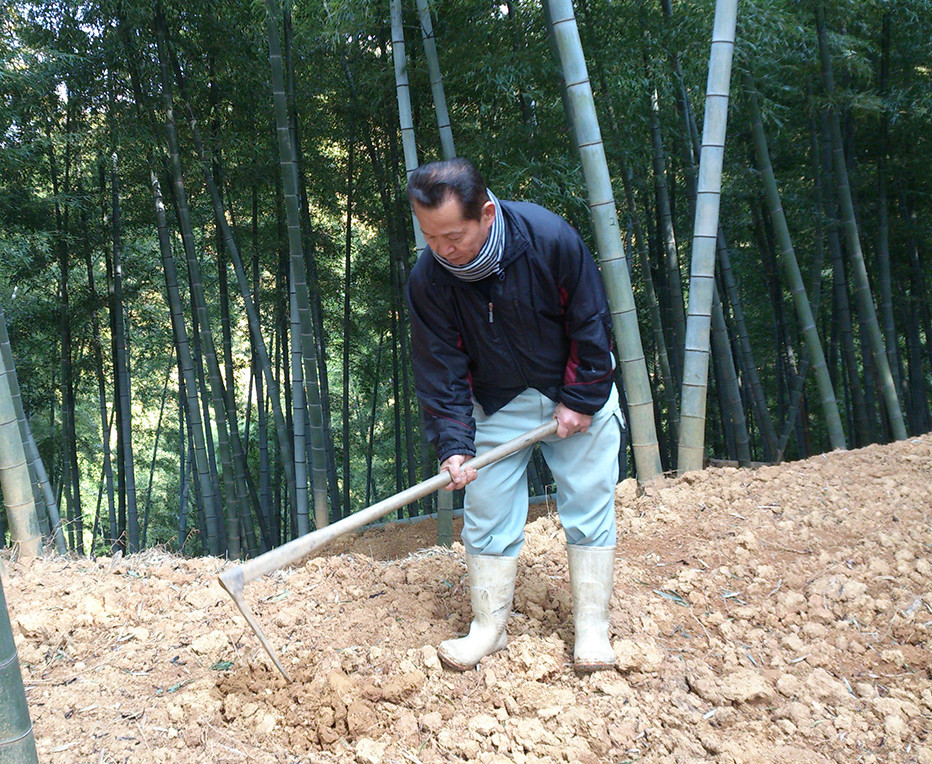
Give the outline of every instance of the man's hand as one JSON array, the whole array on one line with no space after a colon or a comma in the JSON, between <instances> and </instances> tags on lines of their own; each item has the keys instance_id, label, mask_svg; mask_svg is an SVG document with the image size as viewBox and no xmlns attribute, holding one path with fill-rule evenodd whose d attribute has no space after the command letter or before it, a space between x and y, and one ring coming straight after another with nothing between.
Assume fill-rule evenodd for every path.
<instances>
[{"instance_id":1,"label":"man's hand","mask_svg":"<svg viewBox=\"0 0 932 764\"><path fill-rule=\"evenodd\" d=\"M552 417L557 420L558 424L557 435L561 438L565 438L573 434L580 432L587 432L593 417L571 410L562 403L558 403Z\"/></svg>"},{"instance_id":2,"label":"man's hand","mask_svg":"<svg viewBox=\"0 0 932 764\"><path fill-rule=\"evenodd\" d=\"M443 490L451 491L462 488L477 477L477 472L475 469L468 467L464 470L461 469L463 463L473 457L466 455L459 454L452 455L442 462L440 469L441 473L445 470L449 472L452 481Z\"/></svg>"}]
</instances>

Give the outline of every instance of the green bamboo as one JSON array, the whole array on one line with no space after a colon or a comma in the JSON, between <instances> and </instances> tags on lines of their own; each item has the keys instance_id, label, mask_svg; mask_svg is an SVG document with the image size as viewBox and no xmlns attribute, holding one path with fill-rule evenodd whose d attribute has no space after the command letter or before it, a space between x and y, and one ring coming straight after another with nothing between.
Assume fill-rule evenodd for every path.
<instances>
[{"instance_id":1,"label":"green bamboo","mask_svg":"<svg viewBox=\"0 0 932 764\"><path fill-rule=\"evenodd\" d=\"M615 202L591 86L571 0L546 0L571 108L567 118L574 126L589 198L590 215L595 234L602 276L611 310L614 333L620 352L622 372L629 409L633 448L638 481L645 482L661 475L662 469L654 415L654 407L627 262L619 230Z\"/></svg>"},{"instance_id":2,"label":"green bamboo","mask_svg":"<svg viewBox=\"0 0 932 764\"><path fill-rule=\"evenodd\" d=\"M118 168L119 154L117 148L115 108L116 89L111 72L108 93L108 124L110 135L111 159L111 226L112 250L109 257L108 288L110 303L111 351L113 357L114 405L116 413L117 447L117 482L118 504L116 522L111 522L111 547L113 551L126 546L126 518L138 518L132 438L132 413L131 380L129 370L129 348L123 296L122 221ZM117 6L118 34L125 52L137 113L143 125L151 123L151 112L147 111L138 62L139 56L134 49L134 35L122 14L125 8Z\"/></svg>"},{"instance_id":3,"label":"green bamboo","mask_svg":"<svg viewBox=\"0 0 932 764\"><path fill-rule=\"evenodd\" d=\"M317 528L324 528L329 522L329 506L326 450L324 446L323 421L319 396L316 347L313 338L301 223L298 170L295 150L289 125L284 68L278 24L278 5L276 0L266 0L267 28L273 99L280 166L284 191L288 244L301 330L301 344L305 384L305 392L310 418L311 455L312 459L314 519ZM302 535L310 531L309 519L306 513L298 516L297 532Z\"/></svg>"},{"instance_id":4,"label":"green bamboo","mask_svg":"<svg viewBox=\"0 0 932 764\"><path fill-rule=\"evenodd\" d=\"M300 339L301 329L292 268L291 272L289 296L289 310L291 330L289 335L292 401L292 417L294 460L296 510L296 517L307 516L309 503L308 493L307 440L307 429L308 415L305 392Z\"/></svg>"},{"instance_id":5,"label":"green bamboo","mask_svg":"<svg viewBox=\"0 0 932 764\"><path fill-rule=\"evenodd\" d=\"M221 240L231 260L245 309L250 338L268 393L268 398L272 411L286 481L289 485L294 483L294 469L292 448L282 407L278 381L275 377L273 367L262 331L258 307L253 297L252 292L232 229L226 218L226 211L216 183L193 110L187 105L188 120L202 168L206 187L212 202L215 220Z\"/></svg>"},{"instance_id":6,"label":"green bamboo","mask_svg":"<svg viewBox=\"0 0 932 764\"><path fill-rule=\"evenodd\" d=\"M390 12L392 36L392 51L396 85L396 96L398 104L399 119L406 173L408 177L418 166L418 158L410 96L410 86L407 71L401 0L391 0ZM412 216L416 250L420 251L427 245L412 210Z\"/></svg>"},{"instance_id":7,"label":"green bamboo","mask_svg":"<svg viewBox=\"0 0 932 764\"><path fill-rule=\"evenodd\" d=\"M427 0L417 0L417 7L420 19L423 42L441 143L443 157L448 160L456 157L455 147L445 95L431 16Z\"/></svg>"},{"instance_id":8,"label":"green bamboo","mask_svg":"<svg viewBox=\"0 0 932 764\"><path fill-rule=\"evenodd\" d=\"M52 192L55 225L52 240L59 267L59 286L58 295L60 343L61 461L60 489L67 503L67 533L71 547L79 554L83 554L83 512L81 504L80 477L77 454L77 440L75 418L75 383L69 283L70 261L70 205L61 203L72 195L71 183L73 158L72 124L76 100L68 97L65 109L63 163L61 179L50 124L46 123L46 149Z\"/></svg>"},{"instance_id":9,"label":"green bamboo","mask_svg":"<svg viewBox=\"0 0 932 764\"><path fill-rule=\"evenodd\" d=\"M187 330L184 321L176 268L172 252L166 214L159 181L154 171L150 170L150 179L156 215L157 228L174 340L184 387L184 403L193 442L196 469L207 529L206 547L211 555L220 555L222 534L219 518L220 509L208 462L207 445L200 405L194 360Z\"/></svg>"},{"instance_id":10,"label":"green bamboo","mask_svg":"<svg viewBox=\"0 0 932 764\"><path fill-rule=\"evenodd\" d=\"M12 633L12 629L3 587L0 580L0 761L4 764L37 764L38 760L35 744L33 729L16 649Z\"/></svg>"},{"instance_id":11,"label":"green bamboo","mask_svg":"<svg viewBox=\"0 0 932 764\"><path fill-rule=\"evenodd\" d=\"M201 351L200 357L206 366L209 396L213 408L218 448L222 466L222 480L226 525L225 529L226 553L233 559L241 558L241 549L236 489L227 413L220 368L204 292L199 259L197 255L186 192L175 123L173 97L169 72L165 37L164 20L161 13L157 12L155 21L161 90L165 120L164 124L169 154L173 192L183 248L188 268L192 307L196 313ZM205 422L209 421L205 414Z\"/></svg>"},{"instance_id":12,"label":"green bamboo","mask_svg":"<svg viewBox=\"0 0 932 764\"><path fill-rule=\"evenodd\" d=\"M743 465L751 463L750 439L724 305L716 285L713 291L711 322L711 339L712 359L716 372L717 389L726 444L730 456ZM678 55L674 48L670 53L676 84L674 91L680 126L678 137L683 164L689 219L695 219L697 196L697 172L696 159L701 152L701 143L696 126ZM682 292L678 265L674 262L668 277L677 279L674 284L678 297L670 289L670 300L680 312L675 320L685 322ZM672 232L672 218L665 181L662 194L656 194L662 210L666 206ZM727 248L723 226L719 223L716 239L717 255ZM664 17L668 20L672 18L672 3L668 0L662 0L661 4ZM657 126L655 142L659 142L659 120L652 116L652 120ZM744 350L739 342L736 347L742 355ZM744 363L745 367L753 367L753 363ZM663 167L662 152L660 158Z\"/></svg>"},{"instance_id":13,"label":"green bamboo","mask_svg":"<svg viewBox=\"0 0 932 764\"><path fill-rule=\"evenodd\" d=\"M312 344L315 354L314 364L305 361L305 382L310 431L310 455L313 472L315 507L315 523L328 523L330 514L340 515L341 498L338 483L330 409L330 379L327 368L328 358L316 247L317 237L311 219L307 178L304 168L304 157L298 108L300 97L296 94L292 13L292 0L281 2L282 14L282 51L285 68L285 95L291 140L293 162L297 172L301 230L305 268L299 275L306 286L297 285L298 292L306 291L310 318L310 334L306 337L302 334L302 348L308 341ZM321 518L323 509L327 509L327 517ZM326 482L319 485L321 478Z\"/></svg>"},{"instance_id":14,"label":"green bamboo","mask_svg":"<svg viewBox=\"0 0 932 764\"><path fill-rule=\"evenodd\" d=\"M695 194L696 182L696 159L699 149L698 142L693 140L692 128L694 119L680 59L680 52L676 45L665 45L673 68L675 84L674 97L680 122L678 137L686 183L689 219L694 219L696 198ZM661 0L661 9L668 27L672 27L673 9L672 0Z\"/></svg>"},{"instance_id":15,"label":"green bamboo","mask_svg":"<svg viewBox=\"0 0 932 764\"><path fill-rule=\"evenodd\" d=\"M76 386L73 359L74 352L71 325L71 305L69 284L70 272L70 255L68 237L67 215L62 215L59 204L56 200L55 207L58 233L61 239L58 243L59 285L58 297L60 318L61 418L61 430L63 453L61 483L67 499L68 534L72 549L79 555L84 555L83 526L83 514L80 485L80 472L77 453L77 435L75 414L76 402L75 392ZM66 179L70 174L67 168L69 157L66 148ZM52 170L53 188L58 185ZM57 189L54 193L57 201L59 193ZM65 194L69 193L66 180Z\"/></svg>"},{"instance_id":16,"label":"green bamboo","mask_svg":"<svg viewBox=\"0 0 932 764\"><path fill-rule=\"evenodd\" d=\"M627 207L639 260L650 315L655 348L665 402L667 407L667 414L670 437L673 441L678 440L678 416L676 396L676 385L673 377L663 328L659 301L656 294L650 270L648 241L640 223L634 195L634 179L630 167L623 165L622 170Z\"/></svg>"},{"instance_id":17,"label":"green bamboo","mask_svg":"<svg viewBox=\"0 0 932 764\"><path fill-rule=\"evenodd\" d=\"M723 225L719 222L716 238L716 253L724 295L731 309L736 348L744 383L748 389L750 402L758 423L765 461L773 461L776 453L776 435L750 342L741 298L731 263L729 248ZM677 105L685 121L685 130L689 137L691 150L684 152L684 160L701 155L701 141L690 101L684 85L677 54L672 53L678 85ZM695 217L697 179L695 169L686 167L686 187L692 217ZM669 0L662 0L664 15L668 18L672 18L672 6Z\"/></svg>"},{"instance_id":18,"label":"green bamboo","mask_svg":"<svg viewBox=\"0 0 932 764\"><path fill-rule=\"evenodd\" d=\"M837 110L830 106L830 122L833 150L833 163L842 219L842 228L851 263L855 285L855 297L861 315L864 321L870 347L870 352L879 376L882 396L894 439L899 440L905 439L907 435L900 404L871 292L849 181L839 119ZM834 81L822 0L815 4L823 85L830 102L834 96Z\"/></svg>"},{"instance_id":19,"label":"green bamboo","mask_svg":"<svg viewBox=\"0 0 932 764\"><path fill-rule=\"evenodd\" d=\"M42 540L30 477L10 384L12 369L8 369L1 353L0 356L0 480L9 528L11 542L20 558L32 557L40 554Z\"/></svg>"},{"instance_id":20,"label":"green bamboo","mask_svg":"<svg viewBox=\"0 0 932 764\"><path fill-rule=\"evenodd\" d=\"M111 353L113 360L114 406L116 414L117 450L116 454L118 503L117 516L111 524L110 543L114 550L125 545L126 540L122 535L125 528L127 517L138 517L138 513L132 435L132 414L131 381L129 369L129 345L127 337L123 287L122 242L122 222L118 168L119 155L114 151L111 158L110 176L111 184L111 231L112 247L109 258L108 285L111 337Z\"/></svg>"},{"instance_id":21,"label":"green bamboo","mask_svg":"<svg viewBox=\"0 0 932 764\"><path fill-rule=\"evenodd\" d=\"M874 419L870 414L861 380L859 366L854 345L850 303L844 269L837 199L833 191L832 148L828 114L824 109L820 115L820 150L819 194L822 214L828 222L827 241L832 263L832 285L833 321L837 328L837 338L840 348L841 358L848 381L849 414L851 421L849 428L854 446L863 447L874 441Z\"/></svg>"},{"instance_id":22,"label":"green bamboo","mask_svg":"<svg viewBox=\"0 0 932 764\"><path fill-rule=\"evenodd\" d=\"M722 172L737 12L737 0L717 0L714 18L698 179L687 321L677 469L680 474L702 468L703 464L710 344L710 331L714 286L714 270L718 227Z\"/></svg>"},{"instance_id":23,"label":"green bamboo","mask_svg":"<svg viewBox=\"0 0 932 764\"><path fill-rule=\"evenodd\" d=\"M105 488L108 505L108 516L115 517L114 475L111 454L111 416L108 412L107 383L103 360L103 347L98 312L95 308L91 314L91 348L98 391L98 406L100 421L102 468L101 480L92 532L91 549L93 554L95 540L100 530L100 506ZM97 293L92 252L89 242L84 251L88 283L88 292L92 305L99 305L100 301ZM100 181L102 195L106 192L104 171L101 167ZM106 217L105 204L103 204L102 216ZM145 545L144 535L141 543Z\"/></svg>"},{"instance_id":24,"label":"green bamboo","mask_svg":"<svg viewBox=\"0 0 932 764\"><path fill-rule=\"evenodd\" d=\"M827 428L831 449L846 449L846 441L837 402L814 317L796 257L770 158L769 151L763 127L757 92L749 74L745 73L745 84L750 110L752 135L758 167L763 182L765 198L779 246L779 254L792 296L800 328L805 340L820 396L821 405Z\"/></svg>"},{"instance_id":25,"label":"green bamboo","mask_svg":"<svg viewBox=\"0 0 932 764\"><path fill-rule=\"evenodd\" d=\"M888 148L891 117L890 94L890 84L891 8L884 6L881 27L881 46L879 86L882 103L880 114L880 132L877 169L877 259L880 285L882 326L889 363L893 374L895 388L903 399L905 394L894 314L890 256L890 237L888 209Z\"/></svg>"},{"instance_id":26,"label":"green bamboo","mask_svg":"<svg viewBox=\"0 0 932 764\"><path fill-rule=\"evenodd\" d=\"M684 297L672 209L669 191L666 179L665 154L662 140L659 116L659 98L656 88L652 88L648 112L651 138L651 152L656 202L658 206L659 234L662 243L668 298L667 303L669 312L673 343L670 359L677 384L682 384L683 364L686 339L686 319L684 305Z\"/></svg>"},{"instance_id":27,"label":"green bamboo","mask_svg":"<svg viewBox=\"0 0 932 764\"><path fill-rule=\"evenodd\" d=\"M353 335L352 322L352 297L356 296L352 284L352 268L355 156L355 131L356 125L355 112L351 112L348 117L347 134L346 202L343 291L342 394L341 398L342 418L342 510L340 519L351 514L351 485L352 481L350 451L350 393L351 383L350 350Z\"/></svg>"},{"instance_id":28,"label":"green bamboo","mask_svg":"<svg viewBox=\"0 0 932 764\"><path fill-rule=\"evenodd\" d=\"M781 461L788 441L801 410L801 406L804 400L805 382L811 360L808 351L804 351L800 363L800 369L791 392L782 430L779 437L777 461ZM825 253L823 215L817 214L814 221L815 226L814 237L814 255L811 267L811 284L808 292L811 296L811 309L817 323L822 293L822 269ZM812 161L813 177L818 187L822 179L820 141L814 113L809 116L810 130L810 152ZM832 361L827 359L830 376L834 385L835 376L832 372ZM807 94L811 100L811 88L807 85Z\"/></svg>"},{"instance_id":29,"label":"green bamboo","mask_svg":"<svg viewBox=\"0 0 932 764\"><path fill-rule=\"evenodd\" d=\"M721 407L721 416L733 439L735 451L734 456L742 467L749 465L751 460L749 432L741 398L734 358L730 341L723 305L716 285L713 289L713 298L711 326L712 355L716 370L716 379L722 403Z\"/></svg>"},{"instance_id":30,"label":"green bamboo","mask_svg":"<svg viewBox=\"0 0 932 764\"><path fill-rule=\"evenodd\" d=\"M401 406L395 405L396 472L398 491L403 487L400 440L403 421L409 484L415 482L417 461L414 447L415 443L411 407L408 403L410 392L408 376L409 352L407 348L406 303L403 297L408 273L407 249L399 246L393 253L392 290L394 307L392 324L397 341L393 343L395 376L393 382L395 389L395 400L401 402ZM392 0L390 8L392 39L392 51L399 115L399 123L402 140L406 175L410 175L418 166L418 159L410 96L401 4L400 0ZM416 251L420 251L427 245L412 208L411 212ZM419 513L420 501L408 506L409 517Z\"/></svg>"},{"instance_id":31,"label":"green bamboo","mask_svg":"<svg viewBox=\"0 0 932 764\"><path fill-rule=\"evenodd\" d=\"M0 355L7 371L7 378L20 431L21 437L30 471L39 485L49 518L50 527L58 553L64 555L67 551L56 497L34 438L29 421L25 414L3 308L0 304Z\"/></svg>"},{"instance_id":32,"label":"green bamboo","mask_svg":"<svg viewBox=\"0 0 932 764\"><path fill-rule=\"evenodd\" d=\"M752 406L758 426L765 461L775 460L777 438L773 422L767 404L766 397L754 357L741 298L732 265L729 249L721 226L719 226L717 237L717 256L725 296L730 306L734 325L734 331L743 380L748 389Z\"/></svg>"}]
</instances>

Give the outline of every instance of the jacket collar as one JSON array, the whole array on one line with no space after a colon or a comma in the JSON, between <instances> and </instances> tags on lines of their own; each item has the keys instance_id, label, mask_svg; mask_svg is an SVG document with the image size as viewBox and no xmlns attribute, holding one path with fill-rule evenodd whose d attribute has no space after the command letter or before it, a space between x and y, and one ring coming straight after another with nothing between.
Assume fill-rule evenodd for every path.
<instances>
[{"instance_id":1,"label":"jacket collar","mask_svg":"<svg viewBox=\"0 0 932 764\"><path fill-rule=\"evenodd\" d=\"M508 266L526 253L529 246L528 238L525 232L525 224L514 212L511 201L499 200L499 206L506 219L505 236L505 242L501 262L501 266L503 273ZM430 279L432 283L440 285L461 286L470 286L470 283L458 278L437 263L429 249L425 248L421 253L420 258L424 259L429 269Z\"/></svg>"}]
</instances>

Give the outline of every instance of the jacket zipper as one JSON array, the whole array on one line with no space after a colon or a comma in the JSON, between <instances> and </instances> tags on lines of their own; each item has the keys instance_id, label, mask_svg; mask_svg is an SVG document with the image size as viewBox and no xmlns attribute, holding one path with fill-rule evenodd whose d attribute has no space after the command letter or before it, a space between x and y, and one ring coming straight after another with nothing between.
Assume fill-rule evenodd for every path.
<instances>
[{"instance_id":1,"label":"jacket zipper","mask_svg":"<svg viewBox=\"0 0 932 764\"><path fill-rule=\"evenodd\" d=\"M498 333L502 343L507 351L515 368L518 372L525 386L529 388L529 383L523 369L517 361L515 355L512 345L506 333L499 327ZM494 324L494 305L491 299L488 303L488 318L490 326Z\"/></svg>"}]
</instances>

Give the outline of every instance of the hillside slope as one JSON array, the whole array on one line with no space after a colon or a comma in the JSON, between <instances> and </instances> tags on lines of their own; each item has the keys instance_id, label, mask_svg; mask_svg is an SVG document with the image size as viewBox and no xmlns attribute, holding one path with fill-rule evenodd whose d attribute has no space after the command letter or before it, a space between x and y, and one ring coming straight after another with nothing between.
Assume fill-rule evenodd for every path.
<instances>
[{"instance_id":1,"label":"hillside slope","mask_svg":"<svg viewBox=\"0 0 932 764\"><path fill-rule=\"evenodd\" d=\"M479 762L932 762L932 434L902 442L751 470L718 468L652 485L639 495L632 480L617 489L619 537L611 626L619 669L578 679L571 670L571 607L562 532L551 509L535 513L522 550L509 647L460 675L441 669L434 646L469 626L461 546L425 548L435 536L433 522L388 526L340 540L322 555L246 586L246 598L295 680L286 686L215 577L228 563L215 559L186 559L150 552L119 561L54 558L7 564L4 582L42 762L66 764L117 762Z\"/></svg>"}]
</instances>

